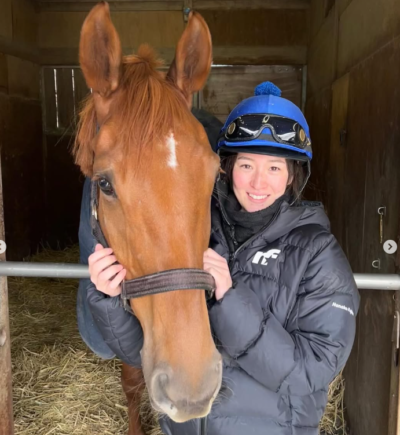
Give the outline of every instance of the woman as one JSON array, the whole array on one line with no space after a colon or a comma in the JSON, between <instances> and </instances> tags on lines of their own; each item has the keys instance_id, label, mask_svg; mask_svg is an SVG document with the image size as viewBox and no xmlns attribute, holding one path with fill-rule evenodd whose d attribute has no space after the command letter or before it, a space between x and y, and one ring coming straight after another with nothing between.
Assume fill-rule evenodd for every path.
<instances>
[{"instance_id":1,"label":"woman","mask_svg":"<svg viewBox=\"0 0 400 435\"><path fill-rule=\"evenodd\" d=\"M216 283L215 299L209 303L210 324L224 361L224 382L227 387L207 418L207 434L212 435L262 435L315 435L327 401L328 385L346 364L355 336L355 318L359 305L359 295L346 257L329 229L329 222L320 203L300 202L300 196L309 176L312 153L308 125L301 111L292 103L280 97L280 91L269 82L256 87L256 95L241 102L228 117L217 144L223 174L217 182L212 207L212 230L210 247L204 254L204 269L213 275ZM116 258L98 244L95 253L88 258L91 278L99 291L94 290L94 294L118 295L125 271L121 265L112 266ZM199 434L199 422L176 423L164 418L159 422L167 435ZM96 311L96 298L88 296L92 306ZM136 338L131 348L138 352L139 345ZM100 297L102 303L115 299Z\"/></svg>"}]
</instances>

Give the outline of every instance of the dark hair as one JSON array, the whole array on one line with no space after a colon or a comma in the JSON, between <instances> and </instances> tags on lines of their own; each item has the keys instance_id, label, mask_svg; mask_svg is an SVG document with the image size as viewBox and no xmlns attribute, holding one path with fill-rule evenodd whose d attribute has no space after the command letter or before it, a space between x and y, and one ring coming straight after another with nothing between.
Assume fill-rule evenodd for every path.
<instances>
[{"instance_id":1,"label":"dark hair","mask_svg":"<svg viewBox=\"0 0 400 435\"><path fill-rule=\"evenodd\" d=\"M287 168L288 168L289 179L292 178L292 181L286 190L295 201L296 204L301 201L302 190L304 187L305 178L305 174L302 162L289 159L286 159ZM233 181L232 176L233 170L238 154L229 154L231 155L221 156L221 168L223 171L223 176L225 180L230 186L232 189L233 185Z\"/></svg>"}]
</instances>

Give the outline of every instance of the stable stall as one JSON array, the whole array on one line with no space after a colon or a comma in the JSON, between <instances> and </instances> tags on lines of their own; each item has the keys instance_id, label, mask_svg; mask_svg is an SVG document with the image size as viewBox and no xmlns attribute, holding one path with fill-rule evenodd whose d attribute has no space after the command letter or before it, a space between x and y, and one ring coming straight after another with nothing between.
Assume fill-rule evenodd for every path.
<instances>
[{"instance_id":1,"label":"stable stall","mask_svg":"<svg viewBox=\"0 0 400 435\"><path fill-rule=\"evenodd\" d=\"M124 54L133 53L142 42L152 45L168 67L174 56L175 47L192 9L201 13L210 28L213 42L213 66L207 85L194 98L193 107L207 110L223 121L237 103L252 94L255 86L264 81L273 81L282 91L282 96L296 103L304 112L309 123L315 156L306 199L322 201L331 222L332 230L346 254L355 274L372 274L378 278L399 273L400 252L384 252L383 246L386 240L400 241L400 98L400 2L392 0L118 0L110 2L112 18L121 38ZM0 4L0 144L1 154L0 239L6 241L7 249L0 258L9 261L33 260L78 263L79 256L76 250L83 176L74 164L71 152L81 102L89 92L79 66L78 49L80 30L87 13L97 3L93 0L2 0ZM0 435L24 434L123 433L126 427L126 409L118 381L119 364L96 360L79 340L74 309L76 281L51 279L11 278L0 277ZM332 387L328 426L337 434L372 435L399 435L399 378L400 294L394 290L373 290L364 287L357 322L356 341L343 375ZM61 405L66 412L57 413L51 402L65 390L77 402ZM86 401L76 385L94 384L94 401ZM78 369L78 361L85 367L79 378L71 379ZM341 408L344 393L345 419L335 414ZM59 308L69 309L65 319L56 315ZM101 403L100 396L114 394L108 403ZM53 377L41 378L47 370ZM89 370L94 376L84 379ZM61 426L68 420L72 425Z\"/></svg>"}]
</instances>

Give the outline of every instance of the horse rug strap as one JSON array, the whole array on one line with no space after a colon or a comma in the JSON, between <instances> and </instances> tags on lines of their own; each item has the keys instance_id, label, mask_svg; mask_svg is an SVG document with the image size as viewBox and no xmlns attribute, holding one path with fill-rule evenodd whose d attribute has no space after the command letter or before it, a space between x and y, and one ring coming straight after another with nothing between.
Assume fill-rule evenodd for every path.
<instances>
[{"instance_id":1,"label":"horse rug strap","mask_svg":"<svg viewBox=\"0 0 400 435\"><path fill-rule=\"evenodd\" d=\"M91 225L92 233L97 242L101 244L105 248L109 247L109 246L101 229L98 219L98 203L97 199L98 195L97 185L97 181L91 181L91 214L90 221Z\"/></svg>"},{"instance_id":2,"label":"horse rug strap","mask_svg":"<svg viewBox=\"0 0 400 435\"><path fill-rule=\"evenodd\" d=\"M121 298L122 304L127 311L132 312L128 300L131 299L155 294L178 290L194 290L198 289L207 291L209 299L213 297L216 286L215 281L211 274L201 269L188 268L174 269L159 272L130 280L122 282ZM98 193L96 180L91 182L91 224L93 236L104 248L109 246L99 224L97 211L98 207L97 197Z\"/></svg>"}]
</instances>

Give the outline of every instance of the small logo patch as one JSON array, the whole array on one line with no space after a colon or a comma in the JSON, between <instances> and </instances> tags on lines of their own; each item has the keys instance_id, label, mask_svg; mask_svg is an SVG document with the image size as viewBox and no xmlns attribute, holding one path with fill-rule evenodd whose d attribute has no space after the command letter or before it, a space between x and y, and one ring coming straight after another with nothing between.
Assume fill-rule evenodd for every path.
<instances>
[{"instance_id":1,"label":"small logo patch","mask_svg":"<svg viewBox=\"0 0 400 435\"><path fill-rule=\"evenodd\" d=\"M354 316L354 313L352 309L343 305L338 304L335 302L333 302L332 305L333 307L338 308L344 310L348 312L353 316Z\"/></svg>"},{"instance_id":2,"label":"small logo patch","mask_svg":"<svg viewBox=\"0 0 400 435\"><path fill-rule=\"evenodd\" d=\"M232 134L235 130L236 129L236 125L235 122L232 122L228 127L227 132L229 133L227 134Z\"/></svg>"},{"instance_id":3,"label":"small logo patch","mask_svg":"<svg viewBox=\"0 0 400 435\"><path fill-rule=\"evenodd\" d=\"M267 265L268 263L267 259L272 258L272 259L276 259L281 251L282 250L276 249L272 249L266 252L262 252L260 251L256 253L252 261L252 263L256 264Z\"/></svg>"}]
</instances>

